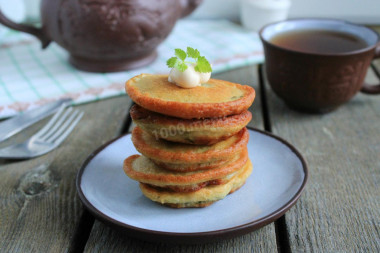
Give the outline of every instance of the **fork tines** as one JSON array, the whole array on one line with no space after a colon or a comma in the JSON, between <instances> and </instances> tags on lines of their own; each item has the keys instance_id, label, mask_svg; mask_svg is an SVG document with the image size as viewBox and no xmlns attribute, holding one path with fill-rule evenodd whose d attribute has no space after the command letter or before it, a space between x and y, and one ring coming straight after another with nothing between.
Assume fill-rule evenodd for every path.
<instances>
[{"instance_id":1,"label":"fork tines","mask_svg":"<svg viewBox=\"0 0 380 253\"><path fill-rule=\"evenodd\" d=\"M84 114L78 110L74 110L71 106L66 111L63 105L57 112L43 128L37 133L36 133L35 137L40 141L51 143L60 143L68 136L75 126L79 121Z\"/></svg>"}]
</instances>

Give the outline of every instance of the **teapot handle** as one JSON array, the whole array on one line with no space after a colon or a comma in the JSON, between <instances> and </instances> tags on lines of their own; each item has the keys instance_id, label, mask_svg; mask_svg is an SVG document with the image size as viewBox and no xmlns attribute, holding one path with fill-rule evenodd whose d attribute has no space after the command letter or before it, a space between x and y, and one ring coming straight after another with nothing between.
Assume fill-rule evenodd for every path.
<instances>
[{"instance_id":1,"label":"teapot handle","mask_svg":"<svg viewBox=\"0 0 380 253\"><path fill-rule=\"evenodd\" d=\"M180 17L185 17L190 14L195 10L197 6L201 4L203 0L180 0L180 2L182 6L182 16Z\"/></svg>"},{"instance_id":2,"label":"teapot handle","mask_svg":"<svg viewBox=\"0 0 380 253\"><path fill-rule=\"evenodd\" d=\"M28 33L36 37L41 41L43 49L47 47L51 41L46 35L42 29L31 26L16 23L7 18L0 10L0 23L7 27L8 27L15 30L23 32Z\"/></svg>"}]
</instances>

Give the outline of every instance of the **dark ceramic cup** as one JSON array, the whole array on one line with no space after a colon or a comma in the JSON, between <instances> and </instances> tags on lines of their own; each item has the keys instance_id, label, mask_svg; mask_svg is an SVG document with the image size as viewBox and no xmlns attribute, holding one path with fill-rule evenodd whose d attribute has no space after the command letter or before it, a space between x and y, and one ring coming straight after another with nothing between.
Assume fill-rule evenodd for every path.
<instances>
[{"instance_id":1,"label":"dark ceramic cup","mask_svg":"<svg viewBox=\"0 0 380 253\"><path fill-rule=\"evenodd\" d=\"M343 21L326 19L294 19L271 24L262 28L259 33L264 46L265 56L265 67L268 80L272 89L290 108L305 112L320 113L331 111L349 100L359 91L368 94L380 94L380 84L374 85L364 84L364 79L369 66L372 60L380 57L380 42L379 35L374 31L365 27ZM334 31L348 33L360 38L366 42L367 46L361 49L350 52L328 54L303 52L287 49L272 43L271 39L278 34L292 31L303 30L314 30L321 30Z\"/></svg>"}]
</instances>

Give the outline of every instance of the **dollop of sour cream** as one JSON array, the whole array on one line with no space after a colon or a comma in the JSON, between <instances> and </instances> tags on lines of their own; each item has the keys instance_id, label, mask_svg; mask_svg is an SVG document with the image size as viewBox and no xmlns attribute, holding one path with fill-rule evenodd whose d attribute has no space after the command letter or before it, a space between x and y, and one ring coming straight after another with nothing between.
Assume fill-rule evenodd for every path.
<instances>
[{"instance_id":1,"label":"dollop of sour cream","mask_svg":"<svg viewBox=\"0 0 380 253\"><path fill-rule=\"evenodd\" d=\"M205 73L200 73L194 70L195 64L190 64L192 65L188 65L187 69L183 72L182 72L175 68L172 68L169 75L168 80L169 82L174 83L178 86L182 87L183 88L193 88L199 86L204 83L205 83L209 80L211 76L211 72Z\"/></svg>"}]
</instances>

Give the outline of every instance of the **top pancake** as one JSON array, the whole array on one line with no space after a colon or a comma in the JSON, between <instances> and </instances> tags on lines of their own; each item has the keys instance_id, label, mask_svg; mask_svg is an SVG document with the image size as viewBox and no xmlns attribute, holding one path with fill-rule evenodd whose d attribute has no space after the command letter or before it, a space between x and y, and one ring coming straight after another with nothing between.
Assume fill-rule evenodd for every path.
<instances>
[{"instance_id":1,"label":"top pancake","mask_svg":"<svg viewBox=\"0 0 380 253\"><path fill-rule=\"evenodd\" d=\"M187 119L198 118L208 118L221 117L230 115L239 114L248 109L255 97L255 93L254 89L248 86L220 80L210 79L207 83L197 87L189 89L179 87L172 83L168 82L168 75L162 75L141 74L131 79L126 82L126 91L133 101L146 109L166 115Z\"/></svg>"}]
</instances>

